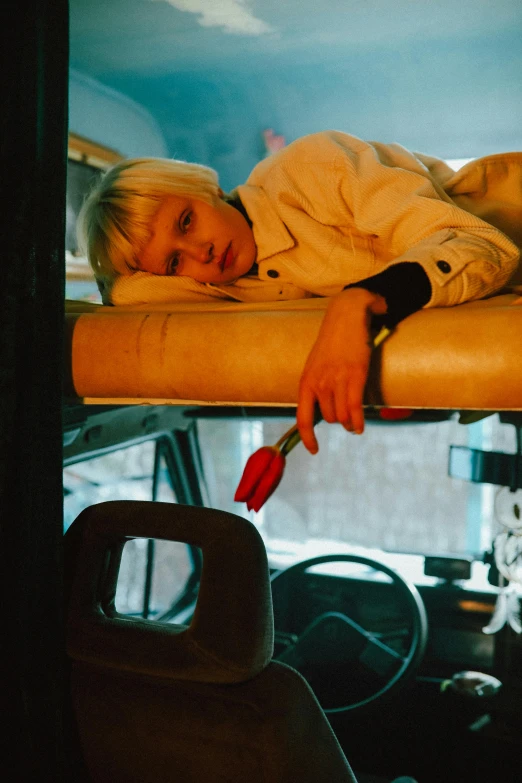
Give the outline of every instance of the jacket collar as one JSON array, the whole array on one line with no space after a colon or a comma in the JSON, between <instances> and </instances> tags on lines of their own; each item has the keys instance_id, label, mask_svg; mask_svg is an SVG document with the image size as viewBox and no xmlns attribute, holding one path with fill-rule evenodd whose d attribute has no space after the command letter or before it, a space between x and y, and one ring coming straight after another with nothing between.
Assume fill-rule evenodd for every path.
<instances>
[{"instance_id":1,"label":"jacket collar","mask_svg":"<svg viewBox=\"0 0 522 783\"><path fill-rule=\"evenodd\" d=\"M237 193L252 222L252 228L257 249L257 263L273 255L293 248L296 243L275 209L272 203L262 188L254 185L245 184L238 187L231 195Z\"/></svg>"}]
</instances>

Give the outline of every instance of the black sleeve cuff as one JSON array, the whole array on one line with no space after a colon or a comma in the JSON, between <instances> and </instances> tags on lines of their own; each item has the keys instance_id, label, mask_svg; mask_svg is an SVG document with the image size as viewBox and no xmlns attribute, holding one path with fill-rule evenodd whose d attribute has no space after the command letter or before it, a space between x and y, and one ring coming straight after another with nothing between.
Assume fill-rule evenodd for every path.
<instances>
[{"instance_id":1,"label":"black sleeve cuff","mask_svg":"<svg viewBox=\"0 0 522 783\"><path fill-rule=\"evenodd\" d=\"M356 283L345 286L345 289L354 288L363 288L384 297L387 304L387 314L372 317L372 326L376 328L386 327L392 328L402 320L428 303L432 293L431 284L427 274L420 264L413 262L399 262L379 274Z\"/></svg>"}]
</instances>

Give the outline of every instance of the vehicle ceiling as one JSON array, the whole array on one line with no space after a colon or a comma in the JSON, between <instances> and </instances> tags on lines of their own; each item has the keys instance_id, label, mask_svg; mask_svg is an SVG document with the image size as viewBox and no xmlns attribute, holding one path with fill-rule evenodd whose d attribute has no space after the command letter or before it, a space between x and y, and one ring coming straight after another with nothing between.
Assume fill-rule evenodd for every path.
<instances>
[{"instance_id":1,"label":"vehicle ceiling","mask_svg":"<svg viewBox=\"0 0 522 783\"><path fill-rule=\"evenodd\" d=\"M301 135L328 128L343 129L367 139L402 142L407 147L449 158L470 157L522 147L522 4L517 0L393 0L344 0L109 0L71 0L71 68L129 96L150 111L161 129L169 155L211 164L220 172L225 189L243 181L264 152L262 130L269 127L289 141Z\"/></svg>"}]
</instances>

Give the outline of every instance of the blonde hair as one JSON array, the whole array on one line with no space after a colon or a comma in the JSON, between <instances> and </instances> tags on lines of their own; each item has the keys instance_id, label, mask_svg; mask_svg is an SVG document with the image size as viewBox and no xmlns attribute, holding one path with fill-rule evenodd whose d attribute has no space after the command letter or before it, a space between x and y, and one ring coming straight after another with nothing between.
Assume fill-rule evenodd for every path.
<instances>
[{"instance_id":1,"label":"blonde hair","mask_svg":"<svg viewBox=\"0 0 522 783\"><path fill-rule=\"evenodd\" d=\"M78 216L77 229L79 247L87 257L96 277L102 295L106 294L117 276L133 274L136 270L139 253L151 237L151 223L165 196L189 196L211 204L215 203L219 193L218 176L214 170L202 165L169 159L157 158L140 158L122 161L107 171L93 187L86 198Z\"/></svg>"}]
</instances>

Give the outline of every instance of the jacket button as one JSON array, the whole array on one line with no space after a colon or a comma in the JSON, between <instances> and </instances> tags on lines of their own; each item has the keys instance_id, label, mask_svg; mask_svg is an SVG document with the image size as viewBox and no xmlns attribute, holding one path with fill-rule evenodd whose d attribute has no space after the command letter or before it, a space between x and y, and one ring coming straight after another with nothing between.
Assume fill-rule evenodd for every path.
<instances>
[{"instance_id":1,"label":"jacket button","mask_svg":"<svg viewBox=\"0 0 522 783\"><path fill-rule=\"evenodd\" d=\"M440 260L436 262L437 267L444 273L448 273L451 271L451 267L449 263L443 260Z\"/></svg>"},{"instance_id":2,"label":"jacket button","mask_svg":"<svg viewBox=\"0 0 522 783\"><path fill-rule=\"evenodd\" d=\"M277 270L271 269L267 271L267 275L271 278L277 278L279 277L279 273Z\"/></svg>"}]
</instances>

